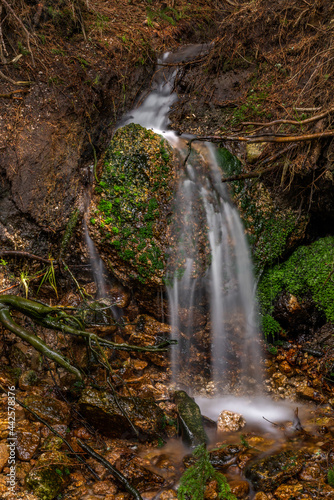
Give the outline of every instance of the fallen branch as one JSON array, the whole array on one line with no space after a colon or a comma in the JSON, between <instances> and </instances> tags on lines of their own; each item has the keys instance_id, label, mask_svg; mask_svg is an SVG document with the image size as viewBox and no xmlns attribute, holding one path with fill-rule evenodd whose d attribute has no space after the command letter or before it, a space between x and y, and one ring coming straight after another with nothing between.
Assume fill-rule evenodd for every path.
<instances>
[{"instance_id":1,"label":"fallen branch","mask_svg":"<svg viewBox=\"0 0 334 500\"><path fill-rule=\"evenodd\" d=\"M325 138L334 136L334 130L329 130L331 131L327 131L311 134L299 135L295 136L279 135L272 134L257 136L235 136L231 135L221 136L210 136L196 137L189 140L188 144L197 141L219 142L230 141L236 142L259 143L263 142L274 143L286 143L307 141L317 139Z\"/></svg>"},{"instance_id":2,"label":"fallen branch","mask_svg":"<svg viewBox=\"0 0 334 500\"><path fill-rule=\"evenodd\" d=\"M110 471L117 480L121 482L127 491L137 500L143 500L143 498L135 487L131 485L124 475L115 467L108 461L94 450L90 446L83 442L79 439L77 439L78 445L97 461L103 465L106 469Z\"/></svg>"},{"instance_id":3,"label":"fallen branch","mask_svg":"<svg viewBox=\"0 0 334 500\"><path fill-rule=\"evenodd\" d=\"M50 264L50 261L54 261L54 259L48 259L29 253L29 252L9 250L0 250L0 256L6 255L9 256L14 256L30 258L31 259L40 261L44 263Z\"/></svg>"},{"instance_id":4,"label":"fallen branch","mask_svg":"<svg viewBox=\"0 0 334 500\"><path fill-rule=\"evenodd\" d=\"M325 117L334 111L334 108L330 108L329 110L318 115L302 120L298 120L280 119L269 122L264 123L258 122L243 122L242 125L252 125L264 127L269 127L278 124L304 125L312 122L317 121Z\"/></svg>"}]
</instances>

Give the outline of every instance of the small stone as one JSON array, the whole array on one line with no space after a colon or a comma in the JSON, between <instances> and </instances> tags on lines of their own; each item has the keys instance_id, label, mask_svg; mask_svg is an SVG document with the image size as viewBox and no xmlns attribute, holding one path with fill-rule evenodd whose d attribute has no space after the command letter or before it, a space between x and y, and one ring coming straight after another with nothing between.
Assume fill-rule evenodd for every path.
<instances>
[{"instance_id":1,"label":"small stone","mask_svg":"<svg viewBox=\"0 0 334 500\"><path fill-rule=\"evenodd\" d=\"M263 492L259 492L255 494L254 500L269 500L269 497Z\"/></svg>"},{"instance_id":2,"label":"small stone","mask_svg":"<svg viewBox=\"0 0 334 500\"><path fill-rule=\"evenodd\" d=\"M158 498L160 500L173 500L177 499L177 494L175 490L169 489L170 490L163 491Z\"/></svg>"},{"instance_id":3,"label":"small stone","mask_svg":"<svg viewBox=\"0 0 334 500\"><path fill-rule=\"evenodd\" d=\"M274 494L275 494L275 498L279 500L288 500L296 498L298 498L303 489L303 485L300 483L296 483L298 484L282 484L282 485L278 487Z\"/></svg>"},{"instance_id":4,"label":"small stone","mask_svg":"<svg viewBox=\"0 0 334 500\"><path fill-rule=\"evenodd\" d=\"M262 153L265 146L265 143L250 143L246 144L246 154L247 162L249 163L253 163L259 158Z\"/></svg>"},{"instance_id":5,"label":"small stone","mask_svg":"<svg viewBox=\"0 0 334 500\"><path fill-rule=\"evenodd\" d=\"M225 410L220 413L217 423L217 428L218 432L231 432L238 431L243 428L246 424L245 420L241 414L235 413L228 410Z\"/></svg>"},{"instance_id":6,"label":"small stone","mask_svg":"<svg viewBox=\"0 0 334 500\"><path fill-rule=\"evenodd\" d=\"M247 498L249 491L249 483L246 481L245 481L237 479L229 481L229 485L231 489L231 493L235 495L238 499L242 499Z\"/></svg>"},{"instance_id":7,"label":"small stone","mask_svg":"<svg viewBox=\"0 0 334 500\"><path fill-rule=\"evenodd\" d=\"M9 449L7 443L1 442L0 445L0 473L8 462L9 454Z\"/></svg>"}]
</instances>

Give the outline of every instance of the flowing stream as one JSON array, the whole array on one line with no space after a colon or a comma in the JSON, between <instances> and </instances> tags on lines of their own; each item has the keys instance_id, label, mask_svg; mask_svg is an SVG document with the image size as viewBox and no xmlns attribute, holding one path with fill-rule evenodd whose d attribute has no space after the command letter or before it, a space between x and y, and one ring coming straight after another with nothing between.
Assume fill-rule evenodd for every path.
<instances>
[{"instance_id":1,"label":"flowing stream","mask_svg":"<svg viewBox=\"0 0 334 500\"><path fill-rule=\"evenodd\" d=\"M256 335L258 331L256 303L254 299L254 283L251 262L242 224L237 211L231 201L226 187L221 182L222 171L217 163L213 146L209 143L194 148L180 173L179 185L174 204L174 219L172 224L173 244L172 255L168 267L169 285L167 289L174 338L178 341L178 347L173 349L172 356L173 383L177 386L187 386L191 391L194 378L204 370L211 385L212 392L219 393L229 392L232 386L241 386L247 391L261 384L260 356ZM167 52L159 63L152 91L144 100L140 106L123 119L121 126L133 122L149 128L162 135L179 151L181 159L187 155L186 141L168 129L168 114L177 97L173 90L176 72L163 64L170 61L170 56ZM203 347L198 337L207 337L209 346Z\"/></svg>"}]
</instances>

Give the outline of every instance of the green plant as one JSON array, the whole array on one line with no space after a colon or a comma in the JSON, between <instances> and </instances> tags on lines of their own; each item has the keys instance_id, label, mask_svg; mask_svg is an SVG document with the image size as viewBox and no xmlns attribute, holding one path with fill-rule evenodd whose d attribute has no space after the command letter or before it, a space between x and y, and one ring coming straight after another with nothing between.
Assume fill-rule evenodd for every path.
<instances>
[{"instance_id":1,"label":"green plant","mask_svg":"<svg viewBox=\"0 0 334 500\"><path fill-rule=\"evenodd\" d=\"M236 497L232 494L225 476L214 469L210 462L209 454L204 444L199 446L194 450L193 455L197 459L196 463L187 469L182 476L180 480L180 485L178 489L178 500L203 500L207 482L214 479L217 483L218 492L216 497L217 499L236 500Z\"/></svg>"},{"instance_id":2,"label":"green plant","mask_svg":"<svg viewBox=\"0 0 334 500\"><path fill-rule=\"evenodd\" d=\"M29 55L30 53L23 45L21 42L18 42L18 48L19 52L23 55Z\"/></svg>"},{"instance_id":3,"label":"green plant","mask_svg":"<svg viewBox=\"0 0 334 500\"><path fill-rule=\"evenodd\" d=\"M327 475L328 483L330 486L334 487L334 468L330 468L328 471Z\"/></svg>"},{"instance_id":4,"label":"green plant","mask_svg":"<svg viewBox=\"0 0 334 500\"><path fill-rule=\"evenodd\" d=\"M271 315L267 314L263 316L262 317L262 331L266 339L269 337L273 338L282 331L282 327L280 325Z\"/></svg>"},{"instance_id":5,"label":"green plant","mask_svg":"<svg viewBox=\"0 0 334 500\"><path fill-rule=\"evenodd\" d=\"M56 281L55 272L53 264L53 262L50 258L50 265L46 271L39 285L37 292L37 294L39 293L40 289L44 282L49 282L50 285L54 291L58 299L58 293Z\"/></svg>"}]
</instances>

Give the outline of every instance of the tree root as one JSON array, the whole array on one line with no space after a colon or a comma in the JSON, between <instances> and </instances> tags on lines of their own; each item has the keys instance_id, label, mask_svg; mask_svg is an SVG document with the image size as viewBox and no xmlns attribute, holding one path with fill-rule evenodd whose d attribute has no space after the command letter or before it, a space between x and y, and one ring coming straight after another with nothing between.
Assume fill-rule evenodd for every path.
<instances>
[{"instance_id":1,"label":"tree root","mask_svg":"<svg viewBox=\"0 0 334 500\"><path fill-rule=\"evenodd\" d=\"M150 346L142 347L123 343L119 344L101 338L97 335L86 331L82 329L82 323L76 316L67 314L63 308L48 306L39 302L12 295L4 295L0 297L0 322L6 328L27 342L44 355L71 373L75 374L78 379L82 378L80 371L69 363L64 357L55 351L51 350L43 340L29 332L14 321L11 316L10 311L15 310L20 312L29 317L38 324L46 328L59 331L63 333L82 337L88 340L90 344L95 346L129 351L150 352L161 352L166 351L171 344L175 343L175 341L165 341L155 346Z\"/></svg>"},{"instance_id":2,"label":"tree root","mask_svg":"<svg viewBox=\"0 0 334 500\"><path fill-rule=\"evenodd\" d=\"M117 480L121 482L128 492L133 495L136 500L144 500L140 494L136 488L129 483L129 482L121 472L108 461L94 450L90 446L83 442L79 439L77 439L78 445L96 460L102 464L106 469L110 471Z\"/></svg>"}]
</instances>

